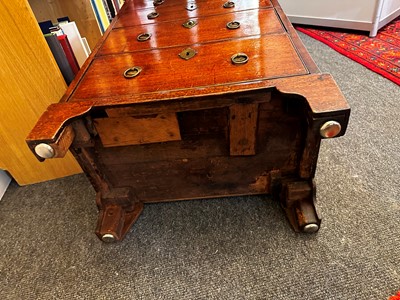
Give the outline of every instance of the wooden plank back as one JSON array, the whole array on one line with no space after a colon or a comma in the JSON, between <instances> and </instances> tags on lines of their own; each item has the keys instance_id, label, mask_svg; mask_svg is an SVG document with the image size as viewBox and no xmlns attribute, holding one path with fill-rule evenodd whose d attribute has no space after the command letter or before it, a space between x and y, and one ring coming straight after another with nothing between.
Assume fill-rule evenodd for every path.
<instances>
[{"instance_id":1,"label":"wooden plank back","mask_svg":"<svg viewBox=\"0 0 400 300\"><path fill-rule=\"evenodd\" d=\"M233 156L256 155L256 133L258 121L258 104L236 104L231 106L230 107L230 117L229 121L230 141L230 155Z\"/></svg>"},{"instance_id":2,"label":"wooden plank back","mask_svg":"<svg viewBox=\"0 0 400 300\"><path fill-rule=\"evenodd\" d=\"M134 145L181 140L178 122L176 116L173 112L169 114L162 114L137 117L98 118L94 120L95 126L104 147L111 147L129 145Z\"/></svg>"}]
</instances>

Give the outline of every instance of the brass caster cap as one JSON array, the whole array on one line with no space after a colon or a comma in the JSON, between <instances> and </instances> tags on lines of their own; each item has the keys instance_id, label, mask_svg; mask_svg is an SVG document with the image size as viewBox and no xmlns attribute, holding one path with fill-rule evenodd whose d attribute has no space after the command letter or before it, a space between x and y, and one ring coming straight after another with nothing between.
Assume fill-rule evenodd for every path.
<instances>
[{"instance_id":1,"label":"brass caster cap","mask_svg":"<svg viewBox=\"0 0 400 300\"><path fill-rule=\"evenodd\" d=\"M102 241L108 243L112 243L116 241L116 240L113 234L107 233L108 234L104 234L102 237Z\"/></svg>"},{"instance_id":2,"label":"brass caster cap","mask_svg":"<svg viewBox=\"0 0 400 300\"><path fill-rule=\"evenodd\" d=\"M335 121L328 121L321 126L320 131L320 135L325 138L332 138L337 136L341 131L341 125L339 122Z\"/></svg>"},{"instance_id":3,"label":"brass caster cap","mask_svg":"<svg viewBox=\"0 0 400 300\"><path fill-rule=\"evenodd\" d=\"M308 233L314 233L318 231L319 230L319 226L317 224L313 223L312 224L308 224L303 227L303 232Z\"/></svg>"},{"instance_id":4,"label":"brass caster cap","mask_svg":"<svg viewBox=\"0 0 400 300\"><path fill-rule=\"evenodd\" d=\"M35 149L35 153L42 158L47 159L52 158L55 156L55 152L53 148L50 145L43 143L36 145Z\"/></svg>"}]
</instances>

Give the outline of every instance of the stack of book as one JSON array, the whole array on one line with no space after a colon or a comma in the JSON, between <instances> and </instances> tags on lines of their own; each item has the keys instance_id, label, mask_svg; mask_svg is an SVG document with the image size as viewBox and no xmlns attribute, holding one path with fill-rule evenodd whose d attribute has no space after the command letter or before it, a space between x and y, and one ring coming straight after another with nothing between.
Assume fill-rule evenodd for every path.
<instances>
[{"instance_id":1,"label":"stack of book","mask_svg":"<svg viewBox=\"0 0 400 300\"><path fill-rule=\"evenodd\" d=\"M45 21L39 23L41 29L52 53L59 68L68 86L70 84L84 63L91 52L86 39L82 38L76 25L75 22L70 22L68 17L58 19L58 24L54 24L50 21Z\"/></svg>"},{"instance_id":2,"label":"stack of book","mask_svg":"<svg viewBox=\"0 0 400 300\"><path fill-rule=\"evenodd\" d=\"M91 0L91 4L100 30L102 34L104 33L110 24L110 23L115 16L119 11L125 1L126 0Z\"/></svg>"}]
</instances>

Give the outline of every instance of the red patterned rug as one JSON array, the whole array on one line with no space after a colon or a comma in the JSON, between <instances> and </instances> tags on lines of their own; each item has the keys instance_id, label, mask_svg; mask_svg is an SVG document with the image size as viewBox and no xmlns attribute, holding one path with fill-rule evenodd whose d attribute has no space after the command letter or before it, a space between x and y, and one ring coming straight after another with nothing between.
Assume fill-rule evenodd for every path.
<instances>
[{"instance_id":1,"label":"red patterned rug","mask_svg":"<svg viewBox=\"0 0 400 300\"><path fill-rule=\"evenodd\" d=\"M390 297L389 300L400 300L400 290L397 295L393 296Z\"/></svg>"},{"instance_id":2,"label":"red patterned rug","mask_svg":"<svg viewBox=\"0 0 400 300\"><path fill-rule=\"evenodd\" d=\"M315 27L296 27L296 29L326 44L335 50L379 74L400 85L400 17L399 17L381 29L375 38L369 38L366 33L361 33L357 32L345 31L338 29L320 30Z\"/></svg>"}]
</instances>

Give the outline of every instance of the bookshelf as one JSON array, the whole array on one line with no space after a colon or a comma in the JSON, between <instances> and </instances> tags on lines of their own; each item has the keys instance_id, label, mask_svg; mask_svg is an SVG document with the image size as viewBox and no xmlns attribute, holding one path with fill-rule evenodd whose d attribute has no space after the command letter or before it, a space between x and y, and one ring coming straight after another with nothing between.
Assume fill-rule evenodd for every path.
<instances>
[{"instance_id":1,"label":"bookshelf","mask_svg":"<svg viewBox=\"0 0 400 300\"><path fill-rule=\"evenodd\" d=\"M35 183L79 173L81 170L71 154L64 160L49 160L43 163L38 162L26 145L25 139L37 120L50 104L59 100L66 90L66 85L42 34L29 4L26 0L14 0L12 1L0 1L0 28L5 29L0 31L0 143L1 147L0 156L0 169L7 170L20 185Z\"/></svg>"},{"instance_id":2,"label":"bookshelf","mask_svg":"<svg viewBox=\"0 0 400 300\"><path fill-rule=\"evenodd\" d=\"M61 0L29 0L29 4L38 22L50 20L54 23L57 23L57 18L67 16L73 21L75 21L78 28L82 36L86 38L91 49L93 49L97 42L101 38L101 33L91 6L90 0L83 1L81 0L67 0L69 1Z\"/></svg>"}]
</instances>

